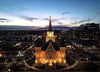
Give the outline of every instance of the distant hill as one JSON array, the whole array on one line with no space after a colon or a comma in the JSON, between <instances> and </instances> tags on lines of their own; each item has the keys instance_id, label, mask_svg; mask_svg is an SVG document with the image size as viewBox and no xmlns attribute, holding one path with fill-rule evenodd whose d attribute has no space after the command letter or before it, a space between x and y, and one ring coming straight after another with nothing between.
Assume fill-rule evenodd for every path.
<instances>
[{"instance_id":1,"label":"distant hill","mask_svg":"<svg viewBox=\"0 0 100 72\"><path fill-rule=\"evenodd\" d=\"M76 29L78 27L72 27L60 26L53 26L53 28L52 26L53 30L67 30L72 29ZM48 30L48 27L43 27L45 28L38 28L35 30Z\"/></svg>"},{"instance_id":2,"label":"distant hill","mask_svg":"<svg viewBox=\"0 0 100 72\"><path fill-rule=\"evenodd\" d=\"M32 26L8 26L2 25L1 27L0 25L0 30L31 30L36 27Z\"/></svg>"},{"instance_id":3,"label":"distant hill","mask_svg":"<svg viewBox=\"0 0 100 72\"><path fill-rule=\"evenodd\" d=\"M40 28L42 27L29 26L10 26L2 25L1 27L0 25L0 30L48 30L48 27ZM59 26L53 26L53 30L63 30L74 29L78 27L71 27Z\"/></svg>"}]
</instances>

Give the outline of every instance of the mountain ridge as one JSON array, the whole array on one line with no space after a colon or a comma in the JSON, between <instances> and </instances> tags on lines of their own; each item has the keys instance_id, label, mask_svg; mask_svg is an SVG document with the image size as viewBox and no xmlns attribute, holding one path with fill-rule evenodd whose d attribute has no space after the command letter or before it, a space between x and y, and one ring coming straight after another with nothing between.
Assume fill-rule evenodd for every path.
<instances>
[{"instance_id":1,"label":"mountain ridge","mask_svg":"<svg viewBox=\"0 0 100 72\"><path fill-rule=\"evenodd\" d=\"M8 25L10 26L6 25L2 25L1 27L0 25L0 30L48 30L48 26L44 27L40 27L32 26L14 26ZM52 26L53 30L66 30L76 28L78 27L73 27L61 26Z\"/></svg>"}]
</instances>

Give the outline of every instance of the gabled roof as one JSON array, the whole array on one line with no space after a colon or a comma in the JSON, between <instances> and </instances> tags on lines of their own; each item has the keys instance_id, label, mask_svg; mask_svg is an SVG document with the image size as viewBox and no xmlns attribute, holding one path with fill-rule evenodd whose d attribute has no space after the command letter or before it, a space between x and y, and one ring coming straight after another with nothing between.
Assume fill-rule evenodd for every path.
<instances>
[{"instance_id":1,"label":"gabled roof","mask_svg":"<svg viewBox=\"0 0 100 72\"><path fill-rule=\"evenodd\" d=\"M51 42L52 45L57 52L59 49L59 47L51 40L49 40L42 48L42 49L44 52L47 48L50 42Z\"/></svg>"}]
</instances>

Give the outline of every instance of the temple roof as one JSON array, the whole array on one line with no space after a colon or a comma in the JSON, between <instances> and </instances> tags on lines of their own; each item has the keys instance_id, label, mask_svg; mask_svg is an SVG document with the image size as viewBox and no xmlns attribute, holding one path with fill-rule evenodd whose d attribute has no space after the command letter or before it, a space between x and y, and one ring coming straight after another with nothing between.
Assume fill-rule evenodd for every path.
<instances>
[{"instance_id":1,"label":"temple roof","mask_svg":"<svg viewBox=\"0 0 100 72\"><path fill-rule=\"evenodd\" d=\"M59 49L59 47L51 40L49 40L42 48L42 49L44 52L47 48L50 42L51 42L55 50L58 51Z\"/></svg>"},{"instance_id":2,"label":"temple roof","mask_svg":"<svg viewBox=\"0 0 100 72\"><path fill-rule=\"evenodd\" d=\"M45 39L40 39L39 37L39 39L35 41L35 47L41 47L45 45Z\"/></svg>"},{"instance_id":3,"label":"temple roof","mask_svg":"<svg viewBox=\"0 0 100 72\"><path fill-rule=\"evenodd\" d=\"M35 41L35 47L43 47L48 44L49 44L51 40L46 43L45 41L45 37L44 39L40 39L39 37L39 39ZM54 45L55 44L59 47L65 47L64 41L63 40L55 39L56 40L55 43L53 42Z\"/></svg>"}]
</instances>

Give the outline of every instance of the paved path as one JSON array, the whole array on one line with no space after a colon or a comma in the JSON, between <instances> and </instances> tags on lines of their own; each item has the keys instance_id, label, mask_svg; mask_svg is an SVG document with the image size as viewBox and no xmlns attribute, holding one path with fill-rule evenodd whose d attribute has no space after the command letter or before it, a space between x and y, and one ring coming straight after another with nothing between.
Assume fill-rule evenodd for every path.
<instances>
[{"instance_id":1,"label":"paved path","mask_svg":"<svg viewBox=\"0 0 100 72\"><path fill-rule=\"evenodd\" d=\"M27 67L34 70L43 71L41 69L34 67L36 66L31 66L27 63L25 62L27 61L23 60L24 63L26 67Z\"/></svg>"},{"instance_id":2,"label":"paved path","mask_svg":"<svg viewBox=\"0 0 100 72\"><path fill-rule=\"evenodd\" d=\"M65 68L59 70L61 71L73 68L78 65L78 60L77 62L76 60L74 64L70 66L66 66Z\"/></svg>"}]
</instances>

